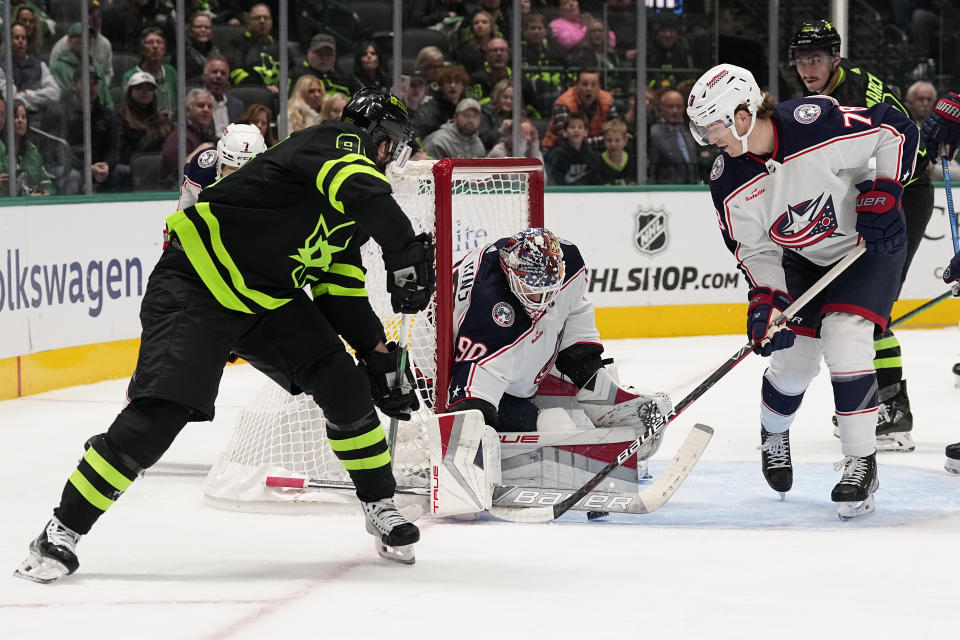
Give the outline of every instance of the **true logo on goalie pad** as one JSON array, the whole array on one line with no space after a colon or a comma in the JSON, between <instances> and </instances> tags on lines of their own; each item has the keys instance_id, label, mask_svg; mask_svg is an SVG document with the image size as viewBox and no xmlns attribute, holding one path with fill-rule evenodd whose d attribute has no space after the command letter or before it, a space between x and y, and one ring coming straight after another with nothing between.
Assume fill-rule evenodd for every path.
<instances>
[{"instance_id":1,"label":"true logo on goalie pad","mask_svg":"<svg viewBox=\"0 0 960 640\"><path fill-rule=\"evenodd\" d=\"M667 221L668 217L666 209L662 207L646 207L640 206L635 212L637 226L635 236L635 245L642 254L653 255L662 252L667 246L668 239L667 230Z\"/></svg>"}]
</instances>

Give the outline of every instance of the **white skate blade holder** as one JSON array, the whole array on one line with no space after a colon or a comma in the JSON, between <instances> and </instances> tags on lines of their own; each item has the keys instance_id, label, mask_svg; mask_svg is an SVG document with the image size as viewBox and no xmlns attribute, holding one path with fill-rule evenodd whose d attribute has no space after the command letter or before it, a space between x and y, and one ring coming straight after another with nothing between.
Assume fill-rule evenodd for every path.
<instances>
[{"instance_id":1,"label":"white skate blade holder","mask_svg":"<svg viewBox=\"0 0 960 640\"><path fill-rule=\"evenodd\" d=\"M875 496L871 493L866 500L859 502L843 502L837 503L837 514L840 519L844 521L870 514L875 510Z\"/></svg>"},{"instance_id":2,"label":"white skate blade holder","mask_svg":"<svg viewBox=\"0 0 960 640\"><path fill-rule=\"evenodd\" d=\"M374 545L379 556L387 560L403 564L411 565L415 564L415 553L413 544L396 546L391 546L384 543L378 531L373 530L367 525L367 531L375 536ZM408 522L412 523L419 519L424 513L423 507L419 504L411 504L397 509Z\"/></svg>"},{"instance_id":3,"label":"white skate blade holder","mask_svg":"<svg viewBox=\"0 0 960 640\"><path fill-rule=\"evenodd\" d=\"M949 458L947 458L944 465L945 470L949 473L954 474L960 475L960 460Z\"/></svg>"},{"instance_id":4,"label":"white skate blade holder","mask_svg":"<svg viewBox=\"0 0 960 640\"><path fill-rule=\"evenodd\" d=\"M36 552L31 549L28 556L14 572L14 576L42 584L49 584L58 580L68 574L68 569L60 562L52 558L45 557Z\"/></svg>"}]
</instances>

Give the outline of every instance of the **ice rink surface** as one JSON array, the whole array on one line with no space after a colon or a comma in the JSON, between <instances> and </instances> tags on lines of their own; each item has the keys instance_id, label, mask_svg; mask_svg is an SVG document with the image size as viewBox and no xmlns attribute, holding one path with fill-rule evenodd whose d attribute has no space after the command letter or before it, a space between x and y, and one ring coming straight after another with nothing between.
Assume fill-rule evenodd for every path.
<instances>
[{"instance_id":1,"label":"ice rink surface","mask_svg":"<svg viewBox=\"0 0 960 640\"><path fill-rule=\"evenodd\" d=\"M0 483L5 501L0 532L0 636L4 640L158 639L409 638L655 638L951 638L960 633L960 477L943 472L943 445L960 440L960 395L950 370L960 351L960 334L954 329L899 332L915 422L916 452L881 454L876 513L854 521L840 522L828 494L840 475L831 465L843 457L831 431L832 393L825 369L810 388L792 431L795 486L784 503L766 485L759 470L759 388L764 359L752 355L672 423L651 469L655 474L696 421L714 426L716 436L685 485L660 511L644 516L614 516L588 524L580 511L549 524L521 525L486 519L471 522L423 521L416 566L402 566L378 559L357 507L341 507L331 514L273 515L228 512L206 506L201 490L204 473L228 440L236 414L265 379L248 366L229 367L224 378L215 423L190 424L164 458L119 501L79 545L80 571L53 586L36 585L10 576L50 514L88 436L104 431L120 408L125 381L113 381L0 403ZM616 356L623 380L642 388L667 390L676 402L743 344L742 335L606 342L608 355Z\"/></svg>"}]
</instances>

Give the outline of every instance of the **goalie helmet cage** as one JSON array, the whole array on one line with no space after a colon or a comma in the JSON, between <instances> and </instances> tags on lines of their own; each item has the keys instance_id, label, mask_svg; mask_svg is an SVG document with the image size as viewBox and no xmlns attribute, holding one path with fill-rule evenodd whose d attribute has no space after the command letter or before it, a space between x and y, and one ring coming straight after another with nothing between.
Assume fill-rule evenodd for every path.
<instances>
[{"instance_id":1,"label":"goalie helmet cage","mask_svg":"<svg viewBox=\"0 0 960 640\"><path fill-rule=\"evenodd\" d=\"M399 422L397 442L392 455L398 485L429 486L429 456L425 420L433 413L445 412L450 367L453 361L453 264L469 251L526 228L543 226L543 165L537 160L509 158L505 159L451 159L409 162L402 172L388 171L394 197L411 221L415 233L430 232L435 236L437 289L428 308L412 317L407 341L421 406L408 422ZM322 412L308 395L292 396L268 379L246 408L240 411L228 446L209 472L203 493L214 505L247 510L271 510L287 503L355 501L350 491L306 491L266 486L266 476L287 476L338 481L350 479L328 446ZM371 305L383 323L388 340L398 340L402 317L392 311L379 247L372 240L363 247L367 289ZM384 429L390 420L381 413Z\"/></svg>"}]
</instances>

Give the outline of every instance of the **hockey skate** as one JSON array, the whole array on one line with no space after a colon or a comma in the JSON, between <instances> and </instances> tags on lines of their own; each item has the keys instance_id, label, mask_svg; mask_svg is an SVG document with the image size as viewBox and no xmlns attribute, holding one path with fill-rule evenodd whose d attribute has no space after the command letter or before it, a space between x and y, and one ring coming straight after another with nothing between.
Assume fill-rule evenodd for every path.
<instances>
[{"instance_id":1,"label":"hockey skate","mask_svg":"<svg viewBox=\"0 0 960 640\"><path fill-rule=\"evenodd\" d=\"M874 494L879 486L877 475L876 458L876 452L864 457L848 456L833 466L835 470L844 469L841 479L832 491L831 500L838 503L837 516L842 520L846 520L871 513L875 508L875 501Z\"/></svg>"},{"instance_id":2,"label":"hockey skate","mask_svg":"<svg viewBox=\"0 0 960 640\"><path fill-rule=\"evenodd\" d=\"M420 531L412 522L422 514L422 507L413 504L404 508L403 514L396 506L392 497L373 502L361 502L365 519L366 531L376 537L375 547L379 555L386 559L405 564L415 564L414 544L420 539Z\"/></svg>"},{"instance_id":3,"label":"hockey skate","mask_svg":"<svg viewBox=\"0 0 960 640\"><path fill-rule=\"evenodd\" d=\"M780 493L781 500L785 500L786 494L792 487L793 478L789 439L789 430L782 433L768 433L765 428L761 427L761 444L760 448L763 474L769 486L774 490Z\"/></svg>"},{"instance_id":4,"label":"hockey skate","mask_svg":"<svg viewBox=\"0 0 960 640\"><path fill-rule=\"evenodd\" d=\"M953 365L952 370L955 376L954 380L955 384L955 387L960 387L960 362L958 362Z\"/></svg>"},{"instance_id":5,"label":"hockey skate","mask_svg":"<svg viewBox=\"0 0 960 640\"><path fill-rule=\"evenodd\" d=\"M878 397L878 422L876 430L876 447L878 451L911 452L915 450L915 443L912 437L912 415L906 390L906 380L899 382L879 390ZM834 436L839 438L840 434L836 414L832 418Z\"/></svg>"},{"instance_id":6,"label":"hockey skate","mask_svg":"<svg viewBox=\"0 0 960 640\"><path fill-rule=\"evenodd\" d=\"M64 526L55 516L49 521L40 535L30 543L28 556L14 572L14 576L44 584L52 583L64 576L74 573L80 565L74 549L81 535Z\"/></svg>"},{"instance_id":7,"label":"hockey skate","mask_svg":"<svg viewBox=\"0 0 960 640\"><path fill-rule=\"evenodd\" d=\"M944 466L946 471L955 474L960 474L960 442L948 445L945 450L947 458Z\"/></svg>"}]
</instances>

